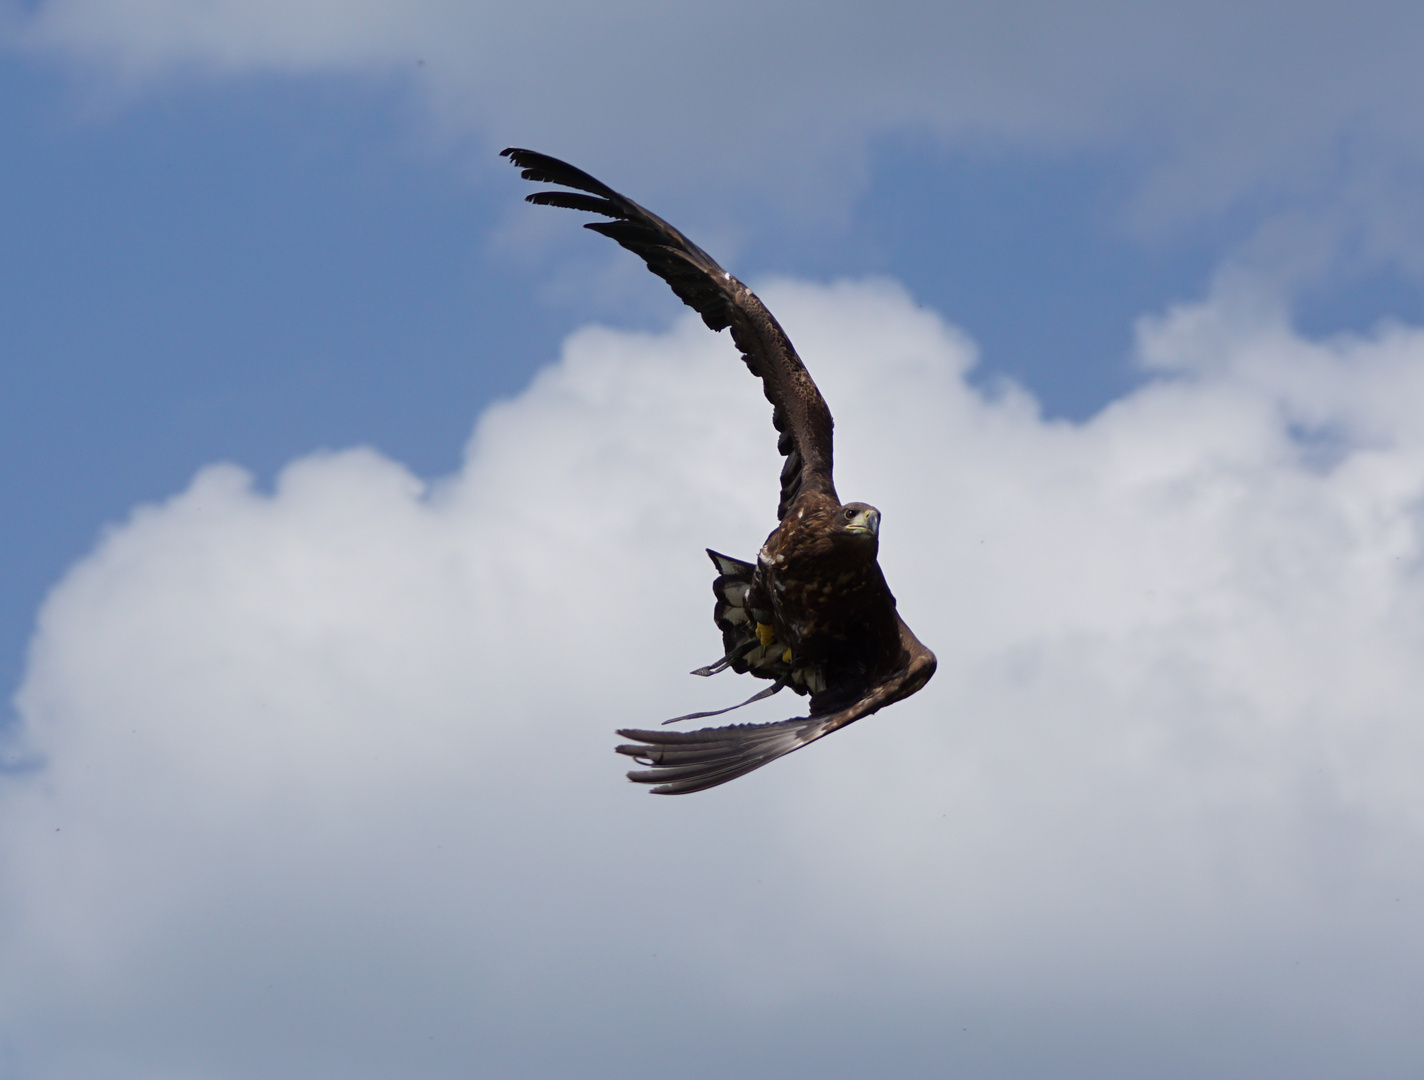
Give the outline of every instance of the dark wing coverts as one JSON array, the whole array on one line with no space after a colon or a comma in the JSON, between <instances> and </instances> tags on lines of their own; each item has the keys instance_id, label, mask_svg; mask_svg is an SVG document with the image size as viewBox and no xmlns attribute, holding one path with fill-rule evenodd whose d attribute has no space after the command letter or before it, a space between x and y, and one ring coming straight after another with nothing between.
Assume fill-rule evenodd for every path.
<instances>
[{"instance_id":1,"label":"dark wing coverts","mask_svg":"<svg viewBox=\"0 0 1424 1080\"><path fill-rule=\"evenodd\" d=\"M585 227L609 237L639 256L714 332L731 327L732 337L749 369L762 380L766 396L773 406L773 424L779 433L778 450L788 458L782 473L778 519L782 519L791 501L803 490L820 490L836 499L832 478L832 418L827 405L781 327L755 294L671 225L588 174L560 160L528 150L509 147L501 153L518 166L524 179L562 185L578 191L539 191L525 197L527 202L592 212L614 220L588 223Z\"/></svg>"}]
</instances>

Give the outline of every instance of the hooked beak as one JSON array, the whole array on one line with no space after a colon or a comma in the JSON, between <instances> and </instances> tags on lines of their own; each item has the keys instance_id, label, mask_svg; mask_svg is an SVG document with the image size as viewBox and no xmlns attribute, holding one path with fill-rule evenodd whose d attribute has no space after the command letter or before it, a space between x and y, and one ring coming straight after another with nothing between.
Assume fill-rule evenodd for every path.
<instances>
[{"instance_id":1,"label":"hooked beak","mask_svg":"<svg viewBox=\"0 0 1424 1080\"><path fill-rule=\"evenodd\" d=\"M879 512L874 509L867 509L858 518L847 525L846 530L853 533L872 536L877 536L880 518Z\"/></svg>"}]
</instances>

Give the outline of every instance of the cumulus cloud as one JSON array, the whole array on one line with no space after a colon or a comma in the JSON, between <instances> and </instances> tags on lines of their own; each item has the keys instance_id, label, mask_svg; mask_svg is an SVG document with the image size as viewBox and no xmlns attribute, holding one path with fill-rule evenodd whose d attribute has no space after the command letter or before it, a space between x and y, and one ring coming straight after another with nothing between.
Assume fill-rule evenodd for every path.
<instances>
[{"instance_id":1,"label":"cumulus cloud","mask_svg":"<svg viewBox=\"0 0 1424 1080\"><path fill-rule=\"evenodd\" d=\"M1323 3L1146 6L1109 0L814 5L793 0L753 3L465 3L460 0L296 0L283 4L219 0L43 0L10 35L22 46L65 59L86 73L102 73L103 94L134 92L178 75L225 78L253 73L407 76L448 133L475 133L487 150L511 143L546 148L606 172L614 163L638 170L648 195L677 196L693 177L826 220L859 192L869 157L889 134L925 136L960 150L1103 151L1136 163L1130 219L1148 232L1236 212L1251 218L1283 215L1293 237L1336 212L1346 217L1302 251L1281 252L1269 229L1252 253L1302 265L1349 244L1357 255L1404 260L1417 272L1421 236L1417 188L1424 161L1424 128L1414 104L1424 93L1417 57L1424 16L1416 7L1386 1L1349 6Z\"/></svg>"},{"instance_id":2,"label":"cumulus cloud","mask_svg":"<svg viewBox=\"0 0 1424 1080\"><path fill-rule=\"evenodd\" d=\"M942 659L938 676L919 696L720 790L658 799L623 783L612 728L739 700L746 688L682 674L716 655L703 545L748 555L768 529L777 471L766 406L729 345L688 316L663 335L585 328L526 392L481 416L460 473L431 484L369 448L294 461L266 491L235 465L212 465L167 503L139 508L59 583L43 609L19 703L30 770L0 783L0 985L6 1050L16 1076L723 1076L972 1070L977 1075L1193 1076L1227 1064L1266 1076L1395 1075L1422 1060L1416 1024L1424 854L1421 496L1424 492L1424 332L1396 325L1367 338L1302 340L1277 309L1238 283L1142 325L1139 354L1157 377L1086 424L1047 422L1012 385L986 395L966 385L974 347L890 283L777 284L765 290L838 414L838 487L883 509L883 562L907 620ZM752 718L777 720L795 704L773 699Z\"/></svg>"}]
</instances>

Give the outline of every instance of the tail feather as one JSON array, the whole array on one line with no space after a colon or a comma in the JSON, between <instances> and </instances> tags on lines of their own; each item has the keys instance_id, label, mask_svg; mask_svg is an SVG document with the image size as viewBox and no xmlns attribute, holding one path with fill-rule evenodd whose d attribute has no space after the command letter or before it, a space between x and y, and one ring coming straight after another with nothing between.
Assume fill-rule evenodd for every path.
<instances>
[{"instance_id":1,"label":"tail feather","mask_svg":"<svg viewBox=\"0 0 1424 1080\"><path fill-rule=\"evenodd\" d=\"M708 554L719 572L713 583L715 623L723 635L724 656L714 663L695 670L694 674L711 675L729 667L738 674L747 673L788 686L798 694L823 691L826 684L820 665L787 661L787 644L774 638L767 644L757 634L758 624L768 624L773 619L771 613L753 609L751 593L755 569L753 565L707 549Z\"/></svg>"},{"instance_id":2,"label":"tail feather","mask_svg":"<svg viewBox=\"0 0 1424 1080\"><path fill-rule=\"evenodd\" d=\"M783 660L787 645L774 640L767 644L757 637L756 624L771 622L771 613L752 610L750 603L750 595L755 569L753 565L708 549L708 554L719 571L712 586L715 599L714 621L723 634L724 660L738 674L749 672L759 677L787 683L798 693L805 693L804 679L797 679L791 665ZM720 662L711 669L721 670Z\"/></svg>"}]
</instances>

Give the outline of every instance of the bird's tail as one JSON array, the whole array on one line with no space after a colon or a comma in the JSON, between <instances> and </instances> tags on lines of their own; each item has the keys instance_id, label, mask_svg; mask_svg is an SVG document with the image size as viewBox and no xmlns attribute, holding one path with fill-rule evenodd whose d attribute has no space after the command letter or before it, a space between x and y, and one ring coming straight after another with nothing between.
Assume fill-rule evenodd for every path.
<instances>
[{"instance_id":1,"label":"bird's tail","mask_svg":"<svg viewBox=\"0 0 1424 1080\"><path fill-rule=\"evenodd\" d=\"M736 673L748 673L783 684L794 685L792 666L788 646L776 639L770 612L758 611L751 606L750 594L755 569L753 565L708 549L708 554L719 572L712 585L715 598L714 621L723 636L724 656L716 663L695 670L693 674L709 676L730 667Z\"/></svg>"}]
</instances>

